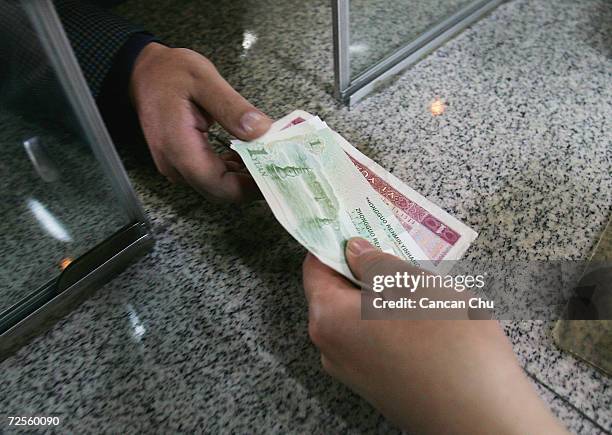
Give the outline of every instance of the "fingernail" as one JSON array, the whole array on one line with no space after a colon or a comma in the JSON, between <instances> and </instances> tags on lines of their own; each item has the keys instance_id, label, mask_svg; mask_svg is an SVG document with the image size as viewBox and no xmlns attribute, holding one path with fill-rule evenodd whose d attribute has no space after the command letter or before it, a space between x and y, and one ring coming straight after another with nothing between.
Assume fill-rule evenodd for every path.
<instances>
[{"instance_id":1,"label":"fingernail","mask_svg":"<svg viewBox=\"0 0 612 435\"><path fill-rule=\"evenodd\" d=\"M357 237L349 239L347 246L347 250L349 254L356 257L370 251L376 250L377 249L373 246L365 239Z\"/></svg>"},{"instance_id":2,"label":"fingernail","mask_svg":"<svg viewBox=\"0 0 612 435\"><path fill-rule=\"evenodd\" d=\"M259 112L251 111L243 114L240 120L241 128L245 133L249 134L256 130L261 123L265 120L265 116Z\"/></svg>"}]
</instances>

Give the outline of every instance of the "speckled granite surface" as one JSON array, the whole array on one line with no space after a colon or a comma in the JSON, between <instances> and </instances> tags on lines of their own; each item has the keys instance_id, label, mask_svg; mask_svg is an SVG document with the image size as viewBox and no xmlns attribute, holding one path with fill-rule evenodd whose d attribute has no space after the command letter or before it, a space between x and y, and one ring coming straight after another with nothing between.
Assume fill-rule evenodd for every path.
<instances>
[{"instance_id":1,"label":"speckled granite surface","mask_svg":"<svg viewBox=\"0 0 612 435\"><path fill-rule=\"evenodd\" d=\"M612 7L608 1L513 1L504 5L395 80L389 86L348 111L332 99L331 28L328 2L227 1L223 7L208 2L188 1L179 9L174 2L134 0L121 9L176 45L191 46L210 56L229 81L261 108L276 118L296 107L320 114L329 124L401 178L481 233L467 255L515 259L586 258L609 218L611 209L612 100L610 22ZM103 289L45 335L0 365L0 409L5 414L60 415L63 429L75 432L187 432L392 433L397 431L364 402L321 373L317 354L308 340L300 274L303 250L281 229L263 203L240 207L211 205L184 187L171 186L147 167L128 161L129 173L153 223L158 241L155 250ZM568 428L577 433L602 433L612 427L611 380L590 366L557 349L551 339L552 324L539 322L503 323L524 368L535 379L538 391ZM431 117L426 106L438 95L449 105L443 117ZM248 50L242 47L246 30L258 38Z\"/></svg>"}]
</instances>

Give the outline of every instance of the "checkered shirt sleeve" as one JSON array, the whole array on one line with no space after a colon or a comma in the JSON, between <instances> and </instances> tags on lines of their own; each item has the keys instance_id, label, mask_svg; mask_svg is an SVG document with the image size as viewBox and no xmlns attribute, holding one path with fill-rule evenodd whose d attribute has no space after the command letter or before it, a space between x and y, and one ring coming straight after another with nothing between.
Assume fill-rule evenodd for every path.
<instances>
[{"instance_id":1,"label":"checkered shirt sleeve","mask_svg":"<svg viewBox=\"0 0 612 435\"><path fill-rule=\"evenodd\" d=\"M86 1L78 0L55 0L54 3L71 44L91 91L95 98L99 95L104 80L111 68L114 59L121 48L133 34L144 32L142 28L137 26L105 9Z\"/></svg>"}]
</instances>

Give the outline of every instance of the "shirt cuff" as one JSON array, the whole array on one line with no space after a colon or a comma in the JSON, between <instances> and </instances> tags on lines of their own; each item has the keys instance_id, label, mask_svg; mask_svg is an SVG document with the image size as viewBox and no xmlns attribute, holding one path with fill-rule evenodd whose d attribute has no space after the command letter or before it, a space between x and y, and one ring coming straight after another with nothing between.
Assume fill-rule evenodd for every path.
<instances>
[{"instance_id":1,"label":"shirt cuff","mask_svg":"<svg viewBox=\"0 0 612 435\"><path fill-rule=\"evenodd\" d=\"M113 138L120 141L121 138L130 137L138 128L138 120L129 98L129 86L132 71L137 58L146 45L152 42L160 42L158 38L148 33L141 32L132 34L116 55L109 71L102 84L100 92L96 100L99 110Z\"/></svg>"}]
</instances>

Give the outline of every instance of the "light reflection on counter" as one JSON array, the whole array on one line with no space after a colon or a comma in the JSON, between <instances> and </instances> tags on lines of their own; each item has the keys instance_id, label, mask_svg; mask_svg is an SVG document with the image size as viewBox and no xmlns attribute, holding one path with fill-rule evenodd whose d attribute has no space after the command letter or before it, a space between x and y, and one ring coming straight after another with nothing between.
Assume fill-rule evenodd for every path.
<instances>
[{"instance_id":1,"label":"light reflection on counter","mask_svg":"<svg viewBox=\"0 0 612 435\"><path fill-rule=\"evenodd\" d=\"M243 51L241 55L242 58L246 57L248 53L248 52L253 46L256 42L258 38L256 34L253 32L249 30L245 30L243 34L243 38L242 45Z\"/></svg>"},{"instance_id":2,"label":"light reflection on counter","mask_svg":"<svg viewBox=\"0 0 612 435\"><path fill-rule=\"evenodd\" d=\"M446 108L446 106L443 100L438 97L430 104L429 110L433 116L437 116L441 115L445 112Z\"/></svg>"},{"instance_id":3,"label":"light reflection on counter","mask_svg":"<svg viewBox=\"0 0 612 435\"><path fill-rule=\"evenodd\" d=\"M128 313L130 323L133 330L132 332L133 336L136 341L140 342L143 335L145 334L146 330L143 324L139 318L134 308L131 304L127 304L126 306Z\"/></svg>"}]
</instances>

